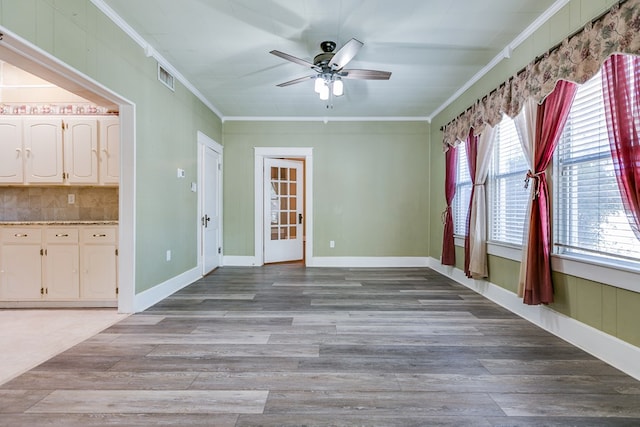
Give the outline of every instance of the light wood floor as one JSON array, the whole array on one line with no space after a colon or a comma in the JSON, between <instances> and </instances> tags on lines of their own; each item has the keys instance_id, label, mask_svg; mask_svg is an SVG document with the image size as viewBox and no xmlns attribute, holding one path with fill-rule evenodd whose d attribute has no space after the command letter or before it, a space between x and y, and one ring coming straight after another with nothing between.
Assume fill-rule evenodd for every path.
<instances>
[{"instance_id":1,"label":"light wood floor","mask_svg":"<svg viewBox=\"0 0 640 427\"><path fill-rule=\"evenodd\" d=\"M258 268L222 268L141 314L133 315L0 387L0 425L7 426L227 426L640 426L640 382L519 318L469 290L428 269L312 269L297 265L277 265Z\"/></svg>"}]
</instances>

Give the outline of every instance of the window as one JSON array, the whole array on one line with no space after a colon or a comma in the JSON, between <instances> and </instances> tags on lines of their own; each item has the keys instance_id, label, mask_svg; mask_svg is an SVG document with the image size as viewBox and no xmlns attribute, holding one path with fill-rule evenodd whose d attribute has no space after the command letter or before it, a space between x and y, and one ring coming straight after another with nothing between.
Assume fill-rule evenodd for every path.
<instances>
[{"instance_id":1,"label":"window","mask_svg":"<svg viewBox=\"0 0 640 427\"><path fill-rule=\"evenodd\" d=\"M488 237L490 241L498 242L522 246L524 223L528 203L529 191L524 188L524 180L528 167L522 149L513 119L508 116L504 116L497 129L493 147L493 151L487 184L489 225L488 230Z\"/></svg>"},{"instance_id":2,"label":"window","mask_svg":"<svg viewBox=\"0 0 640 427\"><path fill-rule=\"evenodd\" d=\"M603 101L601 76L598 74L578 89L569 117L555 154L554 173L555 194L554 227L555 251L560 254L567 254L594 259L607 260L619 263L630 263L636 266L640 265L640 243L633 233L626 216L617 184L609 145Z\"/></svg>"},{"instance_id":3,"label":"window","mask_svg":"<svg viewBox=\"0 0 640 427\"><path fill-rule=\"evenodd\" d=\"M454 235L466 235L467 219L467 214L470 200L472 185L468 165L466 150L466 144L460 143L456 148L458 151L458 166L456 182L456 193L453 202Z\"/></svg>"}]
</instances>

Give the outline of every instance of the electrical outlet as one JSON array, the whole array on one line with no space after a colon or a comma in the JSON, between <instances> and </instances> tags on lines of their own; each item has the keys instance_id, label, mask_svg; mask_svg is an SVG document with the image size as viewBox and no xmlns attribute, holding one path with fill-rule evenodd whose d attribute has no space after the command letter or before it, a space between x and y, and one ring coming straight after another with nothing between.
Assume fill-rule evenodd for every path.
<instances>
[{"instance_id":1,"label":"electrical outlet","mask_svg":"<svg viewBox=\"0 0 640 427\"><path fill-rule=\"evenodd\" d=\"M75 202L75 194L68 194L68 204L74 204Z\"/></svg>"},{"instance_id":2,"label":"electrical outlet","mask_svg":"<svg viewBox=\"0 0 640 427\"><path fill-rule=\"evenodd\" d=\"M171 250L167 250L166 253L166 261L171 261L171 255L172 257Z\"/></svg>"},{"instance_id":3,"label":"electrical outlet","mask_svg":"<svg viewBox=\"0 0 640 427\"><path fill-rule=\"evenodd\" d=\"M335 248L335 241L331 240L329 243L329 247L331 248Z\"/></svg>"}]
</instances>

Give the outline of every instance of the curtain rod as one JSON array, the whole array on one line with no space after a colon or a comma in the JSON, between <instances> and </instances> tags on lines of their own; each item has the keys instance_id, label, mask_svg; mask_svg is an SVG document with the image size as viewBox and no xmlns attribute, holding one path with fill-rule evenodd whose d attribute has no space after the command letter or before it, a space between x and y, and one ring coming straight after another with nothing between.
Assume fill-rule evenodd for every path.
<instances>
[{"instance_id":1,"label":"curtain rod","mask_svg":"<svg viewBox=\"0 0 640 427\"><path fill-rule=\"evenodd\" d=\"M531 64L535 65L545 57L561 47L565 40L569 40L581 33L585 30L587 24L586 24L566 37L560 42L550 48L542 54L535 57L534 60L518 71L515 75L510 77L496 88L492 90L486 95L476 100L476 103L490 96L502 87L509 81L523 73ZM592 25L603 19L607 15L616 7L619 7L628 1L626 0L619 0L618 2L597 16L590 20L589 24ZM473 104L466 109L445 125L440 127L440 131L444 131L445 127L465 114L470 110L471 110L474 104Z\"/></svg>"}]
</instances>

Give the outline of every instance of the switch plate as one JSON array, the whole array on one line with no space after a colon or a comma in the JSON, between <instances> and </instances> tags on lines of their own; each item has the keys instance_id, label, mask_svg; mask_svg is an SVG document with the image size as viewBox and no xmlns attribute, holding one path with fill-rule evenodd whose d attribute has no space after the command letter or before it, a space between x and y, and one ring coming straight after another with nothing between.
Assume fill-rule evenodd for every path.
<instances>
[{"instance_id":1,"label":"switch plate","mask_svg":"<svg viewBox=\"0 0 640 427\"><path fill-rule=\"evenodd\" d=\"M331 248L335 248L335 241L331 240L329 243L329 247Z\"/></svg>"},{"instance_id":2,"label":"switch plate","mask_svg":"<svg viewBox=\"0 0 640 427\"><path fill-rule=\"evenodd\" d=\"M184 178L185 176L185 170L180 168L178 168L177 171L177 177L180 178Z\"/></svg>"},{"instance_id":3,"label":"switch plate","mask_svg":"<svg viewBox=\"0 0 640 427\"><path fill-rule=\"evenodd\" d=\"M68 204L74 204L75 202L75 194L68 194Z\"/></svg>"},{"instance_id":4,"label":"switch plate","mask_svg":"<svg viewBox=\"0 0 640 427\"><path fill-rule=\"evenodd\" d=\"M195 182L191 182L191 186L190 188L192 192L197 192L197 184Z\"/></svg>"},{"instance_id":5,"label":"switch plate","mask_svg":"<svg viewBox=\"0 0 640 427\"><path fill-rule=\"evenodd\" d=\"M171 261L171 250L167 250L166 253L166 261Z\"/></svg>"}]
</instances>

